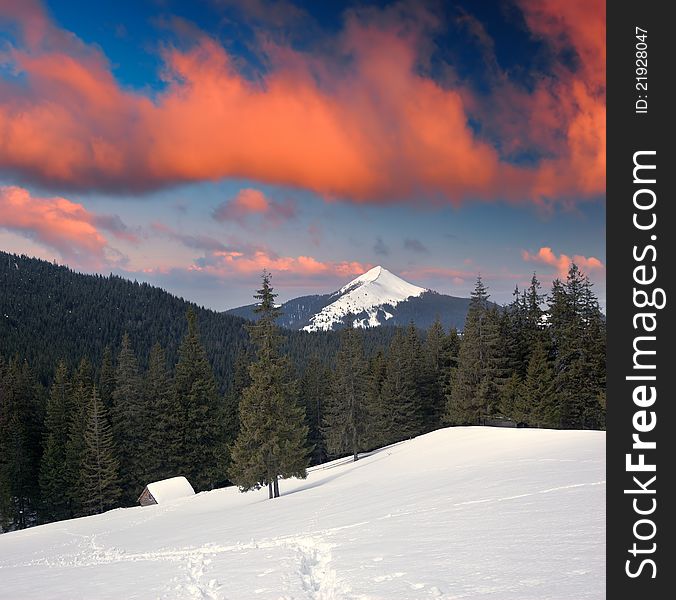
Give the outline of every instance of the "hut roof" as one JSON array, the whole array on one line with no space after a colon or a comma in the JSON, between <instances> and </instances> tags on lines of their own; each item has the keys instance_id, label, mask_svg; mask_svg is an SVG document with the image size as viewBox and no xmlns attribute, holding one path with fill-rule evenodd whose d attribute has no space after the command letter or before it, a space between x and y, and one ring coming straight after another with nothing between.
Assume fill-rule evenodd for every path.
<instances>
[{"instance_id":1,"label":"hut roof","mask_svg":"<svg viewBox=\"0 0 676 600\"><path fill-rule=\"evenodd\" d=\"M160 504L175 499L193 495L195 494L194 490L186 478L182 476L179 476L147 484L147 488L157 503Z\"/></svg>"}]
</instances>

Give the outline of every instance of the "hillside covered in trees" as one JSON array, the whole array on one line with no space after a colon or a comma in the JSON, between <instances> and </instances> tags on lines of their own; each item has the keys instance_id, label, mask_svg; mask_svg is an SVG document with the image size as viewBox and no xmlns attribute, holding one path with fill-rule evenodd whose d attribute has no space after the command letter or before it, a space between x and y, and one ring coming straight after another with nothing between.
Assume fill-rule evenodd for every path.
<instances>
[{"instance_id":1,"label":"hillside covered in trees","mask_svg":"<svg viewBox=\"0 0 676 600\"><path fill-rule=\"evenodd\" d=\"M156 289L115 278L84 276L40 261L3 255L17 263L2 268L3 283L2 310L4 320L0 364L0 516L3 531L133 504L148 481L184 474L198 491L233 483L245 490L268 485L271 497L279 496L278 477L303 476L307 465L376 448L446 426L508 421L522 426L585 429L605 427L605 323L589 280L573 264L565 282L556 281L546 297L536 277L505 309L490 303L487 287L478 279L462 335L435 322L426 332L413 326L391 329L391 338L382 337L385 330L348 329L338 333L290 333L277 329L274 295L268 275L257 293L263 317L255 324L195 307ZM67 326L54 327L65 305L71 312ZM232 329L218 330L219 318ZM42 300L29 295L42 291Z\"/></svg>"},{"instance_id":2,"label":"hillside covered in trees","mask_svg":"<svg viewBox=\"0 0 676 600\"><path fill-rule=\"evenodd\" d=\"M195 313L203 345L214 370L220 391L225 391L232 379L236 357L248 344L246 321L242 318L204 308L148 284L130 281L114 275L107 276L82 274L44 260L0 252L0 353L6 357L17 355L29 361L33 372L41 383L48 384L53 376L56 364L64 359L70 368L76 368L83 356L92 362L94 370L98 370L106 347L118 348L125 333L132 339L141 367L147 367L152 345L161 344L171 365L177 361L180 341L187 330L186 312L190 307ZM304 364L305 357L317 355L324 360L331 360L337 350L338 338L330 333L309 334L305 332L284 331L282 347L298 364ZM390 329L368 330L365 342L370 351L387 344L393 333Z\"/></svg>"}]
</instances>

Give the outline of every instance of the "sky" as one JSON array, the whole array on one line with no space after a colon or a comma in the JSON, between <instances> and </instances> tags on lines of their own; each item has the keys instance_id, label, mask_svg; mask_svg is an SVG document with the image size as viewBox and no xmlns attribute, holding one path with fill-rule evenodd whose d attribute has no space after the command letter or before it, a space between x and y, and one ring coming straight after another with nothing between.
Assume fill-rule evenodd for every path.
<instances>
[{"instance_id":1,"label":"sky","mask_svg":"<svg viewBox=\"0 0 676 600\"><path fill-rule=\"evenodd\" d=\"M381 265L414 284L467 297L480 273L495 301L510 302L515 286L525 287L535 271L546 289L575 262L590 278L605 305L605 2L597 0L497 0L493 2L303 2L256 0L36 1L0 0L0 250L37 256L83 272L114 273L158 286L217 311L249 303L264 268L270 271L281 301L302 295L334 291L372 266Z\"/></svg>"}]
</instances>

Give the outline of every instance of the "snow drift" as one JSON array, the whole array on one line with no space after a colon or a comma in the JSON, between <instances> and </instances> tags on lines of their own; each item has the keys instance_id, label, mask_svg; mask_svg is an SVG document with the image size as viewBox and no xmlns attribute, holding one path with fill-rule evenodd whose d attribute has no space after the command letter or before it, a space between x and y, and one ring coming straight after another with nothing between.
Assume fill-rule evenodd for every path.
<instances>
[{"instance_id":1,"label":"snow drift","mask_svg":"<svg viewBox=\"0 0 676 600\"><path fill-rule=\"evenodd\" d=\"M370 454L355 463L343 459L312 469L307 480L281 481L282 498L267 501L267 490L242 495L232 487L147 507L114 510L102 515L61 522L0 536L0 597L14 599L192 599L355 599L412 600L433 598L482 600L598 599L604 597L605 545L605 436L604 432L474 428L447 428Z\"/></svg>"}]
</instances>

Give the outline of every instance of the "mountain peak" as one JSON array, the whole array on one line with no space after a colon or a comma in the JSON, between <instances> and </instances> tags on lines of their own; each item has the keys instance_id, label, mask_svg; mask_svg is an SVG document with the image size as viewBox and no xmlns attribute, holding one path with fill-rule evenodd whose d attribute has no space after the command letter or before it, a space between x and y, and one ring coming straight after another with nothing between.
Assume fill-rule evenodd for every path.
<instances>
[{"instance_id":1,"label":"mountain peak","mask_svg":"<svg viewBox=\"0 0 676 600\"><path fill-rule=\"evenodd\" d=\"M392 316L384 307L394 307L399 303L413 297L417 297L429 290L411 284L379 265L358 276L331 296L336 299L312 317L309 325L303 328L307 331L330 330L337 324L341 322L350 315L357 317L352 322L354 327L366 327L377 326L381 324L378 318L379 311L386 320Z\"/></svg>"}]
</instances>

